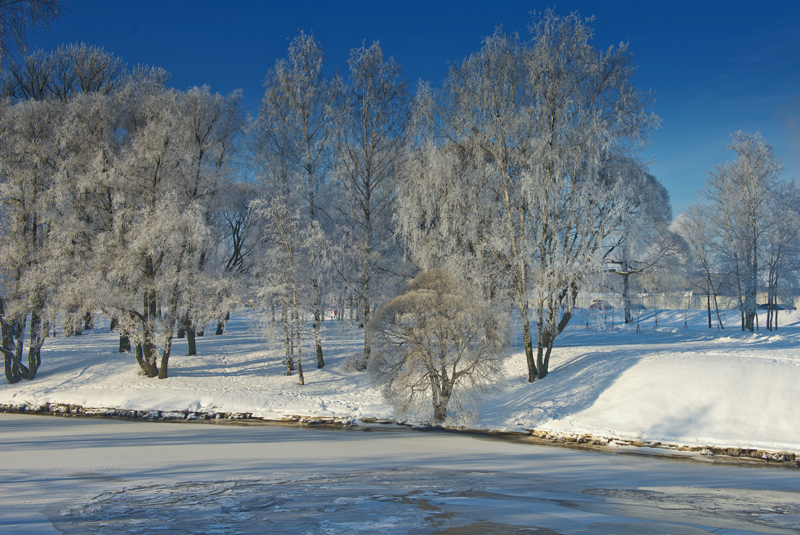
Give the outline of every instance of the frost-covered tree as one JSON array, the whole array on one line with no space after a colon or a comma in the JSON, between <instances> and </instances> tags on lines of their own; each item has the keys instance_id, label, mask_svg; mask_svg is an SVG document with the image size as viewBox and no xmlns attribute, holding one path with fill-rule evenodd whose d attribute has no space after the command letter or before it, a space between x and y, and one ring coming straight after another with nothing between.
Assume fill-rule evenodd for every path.
<instances>
[{"instance_id":1,"label":"frost-covered tree","mask_svg":"<svg viewBox=\"0 0 800 535\"><path fill-rule=\"evenodd\" d=\"M618 231L613 235L608 249L604 255L605 262L611 265L610 272L620 279L625 324L631 324L633 320L631 309L631 281L639 276L652 271L659 272L681 270L681 262L686 256L686 246L681 237L670 228L672 220L672 212L668 193L665 187L652 175L643 171L638 165L632 165L632 172L643 173L640 180L641 188L636 189L629 209Z\"/></svg>"},{"instance_id":2,"label":"frost-covered tree","mask_svg":"<svg viewBox=\"0 0 800 535\"><path fill-rule=\"evenodd\" d=\"M349 59L349 77L347 83L339 82L335 120L337 131L336 141L337 159L336 175L339 192L332 216L337 222L341 237L337 268L358 305L360 322L368 322L376 305L392 294L392 283L404 280L409 270L405 265L393 230L392 218L394 213L400 160L406 138L410 109L410 97L398 63L392 57L386 58L379 42L368 47L364 44L352 50ZM364 357L370 356L369 339L365 336Z\"/></svg>"},{"instance_id":3,"label":"frost-covered tree","mask_svg":"<svg viewBox=\"0 0 800 535\"><path fill-rule=\"evenodd\" d=\"M294 248L295 254L304 254L297 260L308 264L311 299L309 304L312 312L317 368L325 366L320 331L322 316L321 290L326 260L326 237L319 219L330 203L325 191L328 187L328 176L332 161L333 128L331 115L333 94L330 81L323 74L324 52L313 36L300 32L290 44L287 58L278 60L267 76L265 93L254 132L257 138L255 150L259 159L282 158L288 193L284 201L291 204L286 208L299 217L296 240L306 241L309 236L316 236L320 241L302 248Z\"/></svg>"},{"instance_id":4,"label":"frost-covered tree","mask_svg":"<svg viewBox=\"0 0 800 535\"><path fill-rule=\"evenodd\" d=\"M218 245L221 265L224 272L247 273L252 266L254 253L253 246L255 231L253 214L251 204L258 196L258 187L254 184L243 182L235 182L230 184L221 192L217 211L215 215L218 235Z\"/></svg>"},{"instance_id":5,"label":"frost-covered tree","mask_svg":"<svg viewBox=\"0 0 800 535\"><path fill-rule=\"evenodd\" d=\"M91 298L78 282L87 272L87 245L93 224L91 213L99 196L86 195L86 185L92 181L97 171L107 165L117 143L115 138L117 121L113 109L105 95L115 87L120 68L120 61L98 49L82 45L70 45L48 55L40 52L26 57L24 75L12 65L7 74L5 88L14 97L6 101L4 118L9 121L2 133L5 196L3 216L7 226L4 236L7 253L2 260L6 283L4 287L5 347L14 346L16 355L20 356L27 315L30 314L29 365L25 373L15 361L8 374L9 380L32 378L39 364L40 348L57 313L64 319L67 334L88 315ZM98 63L112 68L91 68ZM34 60L44 57L48 59L42 63ZM19 76L9 84L13 74ZM26 90L10 90L25 86Z\"/></svg>"},{"instance_id":6,"label":"frost-covered tree","mask_svg":"<svg viewBox=\"0 0 800 535\"><path fill-rule=\"evenodd\" d=\"M372 353L368 362L368 372L375 382L383 386L385 395L401 417L419 417L428 414L434 423L443 423L447 417L461 416L472 395L496 378L501 364L501 350L508 340L503 318L478 291L467 286L444 270L431 270L418 275L403 293L381 306L367 325L367 334L370 338Z\"/></svg>"},{"instance_id":7,"label":"frost-covered tree","mask_svg":"<svg viewBox=\"0 0 800 535\"><path fill-rule=\"evenodd\" d=\"M729 146L737 155L737 160L716 166L710 173L703 196L711 208L708 213L724 246L722 250L734 276L742 317L742 330L752 331L756 328L757 297L759 277L759 267L766 234L771 222L772 196L776 189L783 169L772 148L759 134L749 135L739 131L732 135L733 140Z\"/></svg>"},{"instance_id":8,"label":"frost-covered tree","mask_svg":"<svg viewBox=\"0 0 800 535\"><path fill-rule=\"evenodd\" d=\"M232 164L243 129L244 121L244 111L241 101L241 92L237 91L227 96L212 93L208 87L196 87L178 95L178 122L175 133L180 134L177 130L183 131L179 138L185 145L177 149L186 152L186 166L179 179L182 183L179 190L180 204L195 205L202 213L207 227L211 229L220 206L222 193L233 181ZM229 272L212 262L215 248L213 242L206 241L202 243L207 249L195 251L188 243L189 255L197 260L185 267L184 274L189 280L186 290L180 294L181 322L187 337L189 355L196 354L195 334L198 326L202 329L212 319L222 322L233 304L234 295L229 278L222 275ZM187 242L194 238L187 236Z\"/></svg>"},{"instance_id":9,"label":"frost-covered tree","mask_svg":"<svg viewBox=\"0 0 800 535\"><path fill-rule=\"evenodd\" d=\"M59 224L55 207L58 202L58 170L65 156L59 138L59 128L64 122L65 106L57 102L28 101L12 105L3 105L0 123L0 196L2 202L0 244L0 275L2 279L2 324L6 379L11 383L24 379L33 379L41 362L40 351L57 311L57 294L59 290L61 248L53 235ZM29 334L28 365L22 363L23 341L26 330Z\"/></svg>"},{"instance_id":10,"label":"frost-covered tree","mask_svg":"<svg viewBox=\"0 0 800 535\"><path fill-rule=\"evenodd\" d=\"M701 288L706 297L708 328L712 328L712 301L717 320L718 328L725 329L719 311L718 297L721 269L714 232L708 212L708 208L700 205L693 205L676 219L675 228L688 245L694 264L698 269L700 275L693 280L692 286Z\"/></svg>"},{"instance_id":11,"label":"frost-covered tree","mask_svg":"<svg viewBox=\"0 0 800 535\"><path fill-rule=\"evenodd\" d=\"M194 162L187 137L192 130L186 127L180 93L165 87L166 74L159 70L139 70L134 73L124 87L114 95L122 116L116 135L125 144L109 163L108 171L97 177L94 187L106 193L105 212L96 216L105 223L95 232L91 245L93 270L90 276L99 304L106 313L117 319L119 328L133 343L137 362L146 376L166 378L174 331L183 307L182 296L189 294L199 285L197 269L202 253L210 249L210 234L207 216L201 200L187 195L186 189L193 181Z\"/></svg>"},{"instance_id":12,"label":"frost-covered tree","mask_svg":"<svg viewBox=\"0 0 800 535\"><path fill-rule=\"evenodd\" d=\"M327 261L326 250L327 237L320 222L321 209L326 205L325 192L330 164L331 138L330 108L331 94L330 82L322 75L324 52L312 37L301 32L291 43L286 59L278 60L267 76L260 112L251 130L250 142L261 192L253 206L261 222L260 255L253 278L259 285L258 293L266 307L276 300L281 304L286 371L290 375L297 364L301 385L304 380L302 374L301 319L305 310L312 313L317 368L325 366L319 327L322 319L321 287Z\"/></svg>"},{"instance_id":13,"label":"frost-covered tree","mask_svg":"<svg viewBox=\"0 0 800 535\"><path fill-rule=\"evenodd\" d=\"M436 151L450 159L446 184L439 181L436 193L426 185L434 171L409 172L399 213L413 249L440 250L440 258L457 251L467 255L474 267L466 276L487 278L487 287L497 284L521 317L529 382L547 375L553 343L569 322L576 299L588 277L604 269L600 254L608 239L618 230L634 198L632 192L641 185L617 162L627 160L659 120L649 112L651 96L633 87L631 80L634 70L626 44L600 52L588 44L593 32L576 13L562 18L549 10L532 21L529 41L498 31L484 39L483 48L452 68L441 93L422 86L417 103L417 122L424 127L422 136L436 136ZM531 312L535 319L537 354L532 347ZM436 154L424 158L425 165L439 166ZM456 220L467 224L454 234L441 230L457 228ZM434 245L421 245L431 239Z\"/></svg>"},{"instance_id":14,"label":"frost-covered tree","mask_svg":"<svg viewBox=\"0 0 800 535\"><path fill-rule=\"evenodd\" d=\"M770 213L772 218L767 227L763 252L764 259L763 263L765 272L762 277L767 292L767 315L766 326L768 330L778 329L778 322L779 298L787 282L800 265L800 193L795 182L779 182L772 196Z\"/></svg>"},{"instance_id":15,"label":"frost-covered tree","mask_svg":"<svg viewBox=\"0 0 800 535\"><path fill-rule=\"evenodd\" d=\"M247 294L246 283L255 259L256 223L251 203L258 198L259 190L257 185L246 182L233 182L226 185L216 198L216 207L212 214L212 228L215 246L212 263L232 287L227 289L229 295L241 300ZM224 315L217 322L216 335L222 335L229 316L228 311L219 306L218 311Z\"/></svg>"},{"instance_id":16,"label":"frost-covered tree","mask_svg":"<svg viewBox=\"0 0 800 535\"><path fill-rule=\"evenodd\" d=\"M78 93L99 93L108 94L118 89L125 80L126 69L121 59L104 51L101 47L96 47L81 43L63 45L54 51L37 50L18 61L12 61L2 76L2 95L13 100L35 100L56 99L65 101L71 96Z\"/></svg>"},{"instance_id":17,"label":"frost-covered tree","mask_svg":"<svg viewBox=\"0 0 800 535\"><path fill-rule=\"evenodd\" d=\"M46 28L60 17L62 8L60 0L0 0L0 62L6 62L9 55L13 49L26 51L26 44L25 40L27 32L42 27Z\"/></svg>"}]
</instances>

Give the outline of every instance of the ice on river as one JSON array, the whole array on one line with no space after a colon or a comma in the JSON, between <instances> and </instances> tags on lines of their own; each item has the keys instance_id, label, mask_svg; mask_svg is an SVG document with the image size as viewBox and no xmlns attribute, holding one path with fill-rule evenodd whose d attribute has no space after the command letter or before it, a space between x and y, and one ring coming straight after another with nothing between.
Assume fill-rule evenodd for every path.
<instances>
[{"instance_id":1,"label":"ice on river","mask_svg":"<svg viewBox=\"0 0 800 535\"><path fill-rule=\"evenodd\" d=\"M643 533L688 535L695 534L797 533L800 529L800 478L796 469L720 465L695 460L661 459L623 454L602 454L463 436L449 433L402 431L339 431L276 427L134 422L0 414L0 534L168 533L227 534L272 533L336 534L340 533L425 534L612 534Z\"/></svg>"},{"instance_id":2,"label":"ice on river","mask_svg":"<svg viewBox=\"0 0 800 535\"><path fill-rule=\"evenodd\" d=\"M642 533L686 535L744 531L783 533L800 529L800 506L797 493L771 490L713 489L696 487L622 488L586 488L575 494L558 481L505 473L403 468L339 474L324 474L302 477L287 475L274 479L249 479L145 485L104 492L87 503L48 511L48 517L57 529L66 534L90 533L123 534L174 532L197 534L344 534L365 533L400 534L465 534Z\"/></svg>"}]
</instances>

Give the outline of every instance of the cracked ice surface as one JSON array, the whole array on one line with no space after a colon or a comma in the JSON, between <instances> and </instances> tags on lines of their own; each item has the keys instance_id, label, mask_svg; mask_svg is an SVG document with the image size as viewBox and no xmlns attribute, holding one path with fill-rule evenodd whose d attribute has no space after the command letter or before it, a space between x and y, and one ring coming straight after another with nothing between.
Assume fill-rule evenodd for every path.
<instances>
[{"instance_id":1,"label":"cracked ice surface","mask_svg":"<svg viewBox=\"0 0 800 535\"><path fill-rule=\"evenodd\" d=\"M712 532L697 526L746 532L790 533L800 527L798 493L771 490L713 489L694 487L670 487L631 489L590 488L572 495L561 483L504 473L411 468L308 476L285 476L275 479L250 479L143 485L107 491L80 505L49 510L51 524L65 534L101 533L108 534L166 533L213 534L335 534L366 533L400 534L469 533L669 533L686 535Z\"/></svg>"},{"instance_id":2,"label":"cracked ice surface","mask_svg":"<svg viewBox=\"0 0 800 535\"><path fill-rule=\"evenodd\" d=\"M309 534L374 533L420 535L640 533L691 535L696 534L797 533L800 529L800 478L796 469L745 467L586 452L439 433L374 430L370 432L115 421L0 414L0 532L4 535L118 533L304 533Z\"/></svg>"}]
</instances>

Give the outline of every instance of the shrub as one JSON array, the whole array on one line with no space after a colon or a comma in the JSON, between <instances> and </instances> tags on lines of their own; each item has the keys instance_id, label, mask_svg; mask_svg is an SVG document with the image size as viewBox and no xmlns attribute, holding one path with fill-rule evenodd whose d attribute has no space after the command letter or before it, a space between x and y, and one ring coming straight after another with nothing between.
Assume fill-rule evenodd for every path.
<instances>
[{"instance_id":1,"label":"shrub","mask_svg":"<svg viewBox=\"0 0 800 535\"><path fill-rule=\"evenodd\" d=\"M406 291L381 307L366 327L373 349L367 368L372 379L383 386L385 396L401 417L424 418L440 424L448 417L463 416L473 396L489 386L499 370L501 349L507 341L507 329L501 315L495 313L489 302L442 270L431 270L420 275L410 283Z\"/></svg>"}]
</instances>

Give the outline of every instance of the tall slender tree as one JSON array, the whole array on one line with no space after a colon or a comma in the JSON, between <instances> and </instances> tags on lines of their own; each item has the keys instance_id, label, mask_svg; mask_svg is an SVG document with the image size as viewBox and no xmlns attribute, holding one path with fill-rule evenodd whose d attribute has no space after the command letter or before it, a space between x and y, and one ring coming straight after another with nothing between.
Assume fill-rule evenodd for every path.
<instances>
[{"instance_id":1,"label":"tall slender tree","mask_svg":"<svg viewBox=\"0 0 800 535\"><path fill-rule=\"evenodd\" d=\"M323 268L325 261L324 234L321 230L320 209L325 210L328 200L324 198L331 164L332 127L331 120L333 94L330 82L323 73L325 54L312 35L299 32L290 45L287 58L277 61L265 84L266 88L259 119L265 129L279 124L283 130L282 155L287 160L289 185L292 191L292 202L296 203L304 222L301 232L323 238L323 242L311 246L305 250L310 268L311 306L314 321L313 325L317 368L325 366L320 331L322 316L321 291Z\"/></svg>"},{"instance_id":2,"label":"tall slender tree","mask_svg":"<svg viewBox=\"0 0 800 535\"><path fill-rule=\"evenodd\" d=\"M708 329L712 328L712 301L717 320L718 329L724 329L717 298L720 281L721 268L719 262L719 257L716 253L717 246L707 207L693 205L684 213L679 216L676 222L676 230L684 239L688 245L693 258L700 271L699 282L694 284L704 290L706 297Z\"/></svg>"},{"instance_id":3,"label":"tall slender tree","mask_svg":"<svg viewBox=\"0 0 800 535\"><path fill-rule=\"evenodd\" d=\"M408 277L407 268L402 261L392 223L394 213L400 164L410 117L410 97L398 63L392 57L386 58L379 43L375 42L368 47L364 44L352 50L349 59L349 78L347 82L339 81L336 114L337 180L342 201L336 208L335 216L342 237L344 254L339 258L338 269L358 303L360 320L364 324L368 322L376 305L392 293L391 281ZM370 352L369 339L365 334L364 356L368 359Z\"/></svg>"},{"instance_id":4,"label":"tall slender tree","mask_svg":"<svg viewBox=\"0 0 800 535\"><path fill-rule=\"evenodd\" d=\"M231 160L235 157L244 122L244 110L241 99L241 92L237 91L227 96L211 93L210 87L192 88L178 96L179 128L183 129L184 150L187 158L186 167L180 177L182 184L179 190L182 204L195 204L202 213L207 227L211 230L215 213L219 210L222 191L233 181ZM180 295L182 323L186 331L189 355L196 354L196 331L198 322L201 329L213 318L223 322L225 315L232 305L230 300L233 295L228 278L220 276L225 272L211 262L213 242L203 242L206 249L195 251L188 245L191 256L197 260L185 267L185 275L191 279L186 291Z\"/></svg>"},{"instance_id":5,"label":"tall slender tree","mask_svg":"<svg viewBox=\"0 0 800 535\"><path fill-rule=\"evenodd\" d=\"M284 267L291 274L281 279L288 286L278 291L283 300L287 355L287 373L292 369L291 352L295 347L299 353L299 331L293 334L288 332L300 327L299 318L301 309L310 309L312 314L315 351L318 369L325 365L321 338L323 274L326 261L326 237L320 218L328 201L325 197L331 160L331 86L323 71L325 53L313 36L301 32L293 39L285 59L278 60L267 76L261 108L253 130L253 150L264 189L260 206L261 215L281 231L265 241L282 253L277 256L289 263Z\"/></svg>"},{"instance_id":6,"label":"tall slender tree","mask_svg":"<svg viewBox=\"0 0 800 535\"><path fill-rule=\"evenodd\" d=\"M743 330L755 331L756 323L759 264L766 234L771 218L771 196L776 190L783 169L772 148L759 134L749 135L739 131L732 135L733 140L729 146L737 155L737 160L716 166L710 173L703 195L713 208L709 213L717 232L725 245L723 251L734 275L739 299Z\"/></svg>"}]
</instances>

